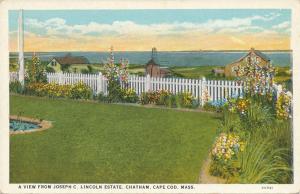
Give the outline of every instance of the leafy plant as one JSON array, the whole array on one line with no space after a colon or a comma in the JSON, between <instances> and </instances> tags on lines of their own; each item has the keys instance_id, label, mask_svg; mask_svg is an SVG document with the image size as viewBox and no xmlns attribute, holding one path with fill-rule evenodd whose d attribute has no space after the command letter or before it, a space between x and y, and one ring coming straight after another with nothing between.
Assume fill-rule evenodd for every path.
<instances>
[{"instance_id":1,"label":"leafy plant","mask_svg":"<svg viewBox=\"0 0 300 194\"><path fill-rule=\"evenodd\" d=\"M244 151L244 145L246 143L242 141L239 136L233 133L221 133L216 139L211 152L211 159L212 161L210 166L210 170L211 174L215 176L219 176L225 178L229 178L235 176L239 173L239 166L237 162L238 156L240 153Z\"/></svg>"},{"instance_id":2,"label":"leafy plant","mask_svg":"<svg viewBox=\"0 0 300 194\"><path fill-rule=\"evenodd\" d=\"M120 64L115 64L114 58L113 49L111 48L110 56L109 56L107 64L104 66L104 70L105 70L104 74L108 80L108 98L109 102L122 102L122 93L121 84L127 85L128 74L127 69L128 64L128 60L121 59Z\"/></svg>"},{"instance_id":3,"label":"leafy plant","mask_svg":"<svg viewBox=\"0 0 300 194\"><path fill-rule=\"evenodd\" d=\"M14 81L13 81L9 83L9 91L13 93L17 93L19 94L23 93L23 88L21 84L18 80Z\"/></svg>"},{"instance_id":4,"label":"leafy plant","mask_svg":"<svg viewBox=\"0 0 300 194\"><path fill-rule=\"evenodd\" d=\"M251 102L253 103L249 103L249 105L245 113L240 115L243 127L246 129L251 130L251 129L260 128L260 127L269 125L274 119L274 117L268 106L264 106L259 104L255 102Z\"/></svg>"},{"instance_id":5,"label":"leafy plant","mask_svg":"<svg viewBox=\"0 0 300 194\"><path fill-rule=\"evenodd\" d=\"M148 95L148 93L147 92L143 92L142 94L141 92L140 99L140 103L144 105L147 104L151 103L150 102Z\"/></svg>"},{"instance_id":6,"label":"leafy plant","mask_svg":"<svg viewBox=\"0 0 300 194\"><path fill-rule=\"evenodd\" d=\"M70 94L70 98L75 99L89 99L91 98L93 93L92 92L91 88L90 88L82 82L79 82L71 86Z\"/></svg>"},{"instance_id":7,"label":"leafy plant","mask_svg":"<svg viewBox=\"0 0 300 194\"><path fill-rule=\"evenodd\" d=\"M264 139L260 138L260 141L256 138L249 140L246 147L244 152L239 155L240 167L240 174L238 179L232 179L231 182L235 182L236 180L240 183L249 183L253 184L266 183L272 184L273 183L291 183L292 179L292 169L286 159L288 149L284 148L280 148L274 149L273 144L272 136L271 138Z\"/></svg>"},{"instance_id":8,"label":"leafy plant","mask_svg":"<svg viewBox=\"0 0 300 194\"><path fill-rule=\"evenodd\" d=\"M34 53L32 57L32 64L28 66L27 75L25 78L27 83L43 82L47 82L47 78L45 73L45 69L44 65L42 65L40 60L38 56Z\"/></svg>"},{"instance_id":9,"label":"leafy plant","mask_svg":"<svg viewBox=\"0 0 300 194\"><path fill-rule=\"evenodd\" d=\"M105 102L105 103L109 102L108 97L106 95L105 96L103 92L100 92L99 94L95 96L95 99L99 101L100 102Z\"/></svg>"},{"instance_id":10,"label":"leafy plant","mask_svg":"<svg viewBox=\"0 0 300 194\"><path fill-rule=\"evenodd\" d=\"M123 102L136 103L138 100L139 99L138 96L134 90L129 88L130 89L122 89L122 100Z\"/></svg>"},{"instance_id":11,"label":"leafy plant","mask_svg":"<svg viewBox=\"0 0 300 194\"><path fill-rule=\"evenodd\" d=\"M285 120L289 118L291 111L291 96L287 95L285 92L281 92L276 102L276 115L278 119L280 119Z\"/></svg>"},{"instance_id":12,"label":"leafy plant","mask_svg":"<svg viewBox=\"0 0 300 194\"><path fill-rule=\"evenodd\" d=\"M25 94L29 95L44 96L50 97L53 98L62 98L83 99L90 99L92 96L92 91L88 86L81 82L79 82L73 85L59 85L55 83L30 83L26 85L25 86Z\"/></svg>"}]
</instances>

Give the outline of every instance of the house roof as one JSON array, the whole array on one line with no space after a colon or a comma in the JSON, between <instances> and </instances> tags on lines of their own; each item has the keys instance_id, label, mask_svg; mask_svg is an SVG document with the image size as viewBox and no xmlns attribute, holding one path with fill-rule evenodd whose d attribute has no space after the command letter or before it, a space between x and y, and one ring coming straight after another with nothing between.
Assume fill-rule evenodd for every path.
<instances>
[{"instance_id":1,"label":"house roof","mask_svg":"<svg viewBox=\"0 0 300 194\"><path fill-rule=\"evenodd\" d=\"M160 68L160 71L166 73L170 73L171 72L168 68L164 67L166 68Z\"/></svg>"},{"instance_id":2,"label":"house roof","mask_svg":"<svg viewBox=\"0 0 300 194\"><path fill-rule=\"evenodd\" d=\"M263 59L264 60L268 62L269 60L270 62L270 58L266 55L260 51L258 50L253 49L255 48L251 48L251 50L245 55L237 60L232 62L233 63L227 64L230 65L241 61L248 56L252 52Z\"/></svg>"},{"instance_id":3,"label":"house roof","mask_svg":"<svg viewBox=\"0 0 300 194\"><path fill-rule=\"evenodd\" d=\"M159 65L153 58L149 60L146 64L146 66L151 65L159 66Z\"/></svg>"},{"instance_id":4,"label":"house roof","mask_svg":"<svg viewBox=\"0 0 300 194\"><path fill-rule=\"evenodd\" d=\"M82 56L75 56L67 55L63 57L54 57L55 60L59 62L58 63L62 64L63 65L68 64L72 65L70 64L88 64L90 63L88 59L86 57Z\"/></svg>"},{"instance_id":5,"label":"house roof","mask_svg":"<svg viewBox=\"0 0 300 194\"><path fill-rule=\"evenodd\" d=\"M260 51L258 50L253 50L254 53L259 56L266 61L270 61L270 58L266 55Z\"/></svg>"}]
</instances>

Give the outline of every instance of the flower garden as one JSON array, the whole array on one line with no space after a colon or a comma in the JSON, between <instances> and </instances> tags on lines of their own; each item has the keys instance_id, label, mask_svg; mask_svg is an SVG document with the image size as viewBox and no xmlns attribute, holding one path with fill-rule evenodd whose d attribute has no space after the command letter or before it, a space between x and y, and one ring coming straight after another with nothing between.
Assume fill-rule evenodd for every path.
<instances>
[{"instance_id":1,"label":"flower garden","mask_svg":"<svg viewBox=\"0 0 300 194\"><path fill-rule=\"evenodd\" d=\"M244 66L237 70L238 78L246 84L244 95L226 99L219 103L215 104L208 102L207 108L222 112L223 116L222 123L218 129L219 133L211 149L210 156L211 160L209 169L210 175L222 178L228 183L251 183L255 184L264 183L280 183L282 184L293 183L293 147L291 117L292 116L291 103L292 98L289 92L281 91L277 97L272 86L273 78L273 69L271 66L262 68L253 63Z\"/></svg>"},{"instance_id":2,"label":"flower garden","mask_svg":"<svg viewBox=\"0 0 300 194\"><path fill-rule=\"evenodd\" d=\"M209 137L204 137L205 146L186 147L181 140L175 140L182 147L174 146L180 150L191 149L194 154L201 152L193 148L203 148L201 157L196 160L202 164L204 158L209 157L209 176L215 176L223 179L228 183L293 183L293 155L292 126L291 122L292 114L292 98L289 92L282 90L279 94L273 87L274 68L272 66L260 67L253 61L237 68L238 81L245 83L244 95L227 97L220 101L211 101L207 91L203 98L206 104L200 110L220 113L222 117L220 123L207 126L202 119L203 124L210 133ZM177 108L186 108L199 109L199 104L189 92L173 94L166 90L143 92L139 98L134 90L127 87L127 60L121 60L119 64L115 64L112 52L105 69L105 75L108 79L108 95L100 94L95 95L89 87L80 82L73 85L60 85L53 83L46 83L39 67L39 61L37 57L33 57L34 64L29 71L24 88L18 81L10 83L10 92L40 97L89 100L93 102L110 103L138 103L143 106L149 104L162 107ZM182 112L182 116L192 124L180 119L181 123L176 122L167 126L162 122L158 128L162 130L171 130L170 126L174 127L176 123L184 129L191 125L196 128L195 121L185 118L187 113ZM173 182L187 181L195 182L197 176L193 173L182 179L176 179L180 173L170 179L160 177L159 182L166 180ZM190 172L194 170L199 171L200 167L194 163ZM157 117L149 118L147 116L138 122L149 122L145 119L158 119ZM191 141L195 144L203 142L203 138L196 141ZM213 117L206 116L209 124ZM201 117L205 113L192 113ZM114 176L115 179L110 181L118 180L123 183L123 179L119 179ZM215 142L210 134L216 134ZM148 177L144 181L156 181ZM119 122L117 118L109 122ZM132 174L130 181L136 180ZM172 167L182 169L181 165ZM193 134L185 134L191 138ZM162 160L168 163L168 158ZM144 165L150 165L145 161ZM136 168L135 173L139 174ZM17 181L16 174L13 174ZM161 176L168 176L166 173ZM183 131L179 133L187 133Z\"/></svg>"}]
</instances>

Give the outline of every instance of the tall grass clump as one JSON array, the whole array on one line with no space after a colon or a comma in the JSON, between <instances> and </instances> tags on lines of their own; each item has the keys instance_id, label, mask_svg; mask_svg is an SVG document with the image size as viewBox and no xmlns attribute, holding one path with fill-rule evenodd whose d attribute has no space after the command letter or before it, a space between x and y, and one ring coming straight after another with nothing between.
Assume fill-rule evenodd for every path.
<instances>
[{"instance_id":1,"label":"tall grass clump","mask_svg":"<svg viewBox=\"0 0 300 194\"><path fill-rule=\"evenodd\" d=\"M292 163L291 139L286 136L285 137L281 136L285 133L277 133L273 134L268 137L261 136L260 132L252 135L247 141L244 152L241 152L239 156L240 170L240 176L232 179L231 182L248 183L255 184L262 183L266 184L283 183L292 183L293 172ZM284 146L278 144L282 139L286 143L288 143Z\"/></svg>"}]
</instances>

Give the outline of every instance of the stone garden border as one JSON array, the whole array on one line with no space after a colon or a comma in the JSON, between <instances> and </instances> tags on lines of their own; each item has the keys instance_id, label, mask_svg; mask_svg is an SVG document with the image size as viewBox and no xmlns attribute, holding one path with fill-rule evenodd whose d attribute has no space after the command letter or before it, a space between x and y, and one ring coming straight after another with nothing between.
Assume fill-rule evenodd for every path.
<instances>
[{"instance_id":1,"label":"stone garden border","mask_svg":"<svg viewBox=\"0 0 300 194\"><path fill-rule=\"evenodd\" d=\"M52 123L49 121L26 117L14 115L10 115L9 119L25 121L26 122L31 122L36 124L40 127L35 129L26 130L10 131L10 135L23 134L31 133L33 132L42 131L52 127Z\"/></svg>"}]
</instances>

